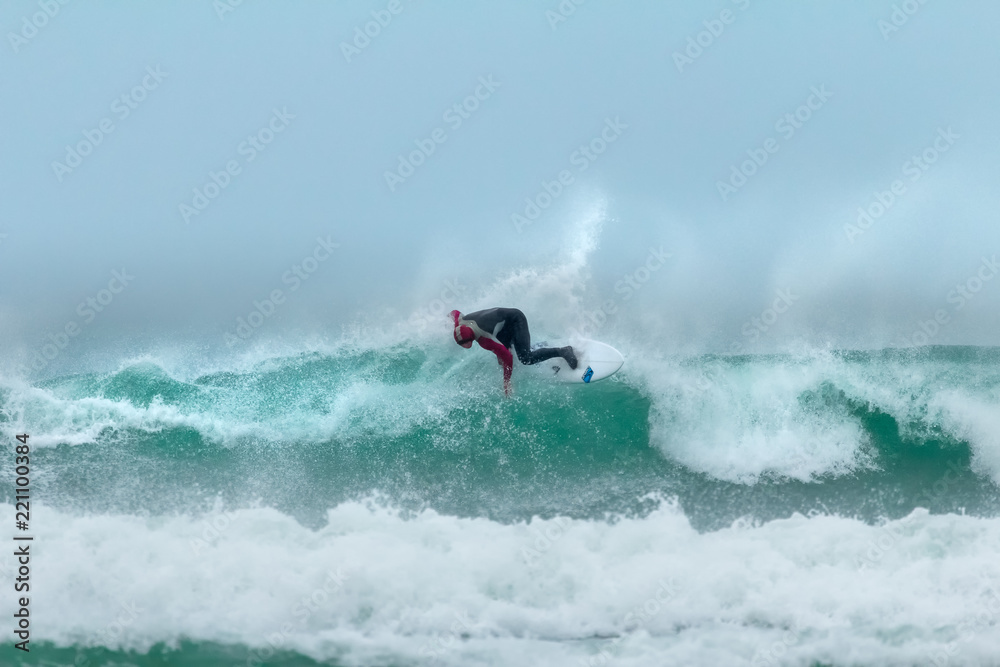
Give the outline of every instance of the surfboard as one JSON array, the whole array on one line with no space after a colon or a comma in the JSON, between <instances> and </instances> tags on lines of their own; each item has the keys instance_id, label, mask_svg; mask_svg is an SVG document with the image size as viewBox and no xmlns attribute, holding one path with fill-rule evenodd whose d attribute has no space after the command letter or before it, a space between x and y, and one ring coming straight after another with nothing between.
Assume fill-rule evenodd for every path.
<instances>
[{"instance_id":1,"label":"surfboard","mask_svg":"<svg viewBox=\"0 0 1000 667\"><path fill-rule=\"evenodd\" d=\"M619 351L607 344L587 339L579 339L564 343L539 343L531 347L561 346L567 344L572 346L577 357L577 369L571 369L566 361L559 356L535 365L544 374L556 381L571 383L580 383L589 384L607 378L619 370L624 363L624 357Z\"/></svg>"}]
</instances>

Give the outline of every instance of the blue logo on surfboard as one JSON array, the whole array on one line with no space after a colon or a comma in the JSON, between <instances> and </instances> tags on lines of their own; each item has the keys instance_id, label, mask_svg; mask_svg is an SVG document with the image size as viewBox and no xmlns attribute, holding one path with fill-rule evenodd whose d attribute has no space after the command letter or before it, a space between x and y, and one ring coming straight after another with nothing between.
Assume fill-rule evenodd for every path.
<instances>
[{"instance_id":1,"label":"blue logo on surfboard","mask_svg":"<svg viewBox=\"0 0 1000 667\"><path fill-rule=\"evenodd\" d=\"M594 373L592 368L588 366L582 378L584 383L589 383Z\"/></svg>"}]
</instances>

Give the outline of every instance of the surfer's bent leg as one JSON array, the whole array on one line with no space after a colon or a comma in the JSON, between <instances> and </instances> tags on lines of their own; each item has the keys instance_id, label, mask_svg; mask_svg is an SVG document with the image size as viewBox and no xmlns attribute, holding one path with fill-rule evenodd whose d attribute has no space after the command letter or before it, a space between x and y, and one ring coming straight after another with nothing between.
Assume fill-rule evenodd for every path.
<instances>
[{"instance_id":1,"label":"surfer's bent leg","mask_svg":"<svg viewBox=\"0 0 1000 667\"><path fill-rule=\"evenodd\" d=\"M556 357L563 357L571 367L575 369L577 360L571 347L553 348L540 348L532 351L530 344L530 334L526 318L521 311L515 309L511 316L507 319L503 328L500 332L501 342L508 347L513 346L520 362L525 365L532 365Z\"/></svg>"}]
</instances>

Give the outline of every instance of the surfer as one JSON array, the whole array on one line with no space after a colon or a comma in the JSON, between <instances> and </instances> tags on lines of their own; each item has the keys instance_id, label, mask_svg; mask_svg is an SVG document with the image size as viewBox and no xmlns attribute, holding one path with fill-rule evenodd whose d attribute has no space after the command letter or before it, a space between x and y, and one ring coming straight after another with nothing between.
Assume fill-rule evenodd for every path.
<instances>
[{"instance_id":1,"label":"surfer","mask_svg":"<svg viewBox=\"0 0 1000 667\"><path fill-rule=\"evenodd\" d=\"M517 308L491 308L464 315L457 310L450 311L454 326L454 336L456 343L466 349L471 348L473 342L478 342L481 347L494 353L503 369L505 393L509 395L513 362L510 349L513 345L520 362L525 365L532 365L558 356L566 360L572 370L577 367L577 359L572 347L531 349L529 329L525 315Z\"/></svg>"}]
</instances>

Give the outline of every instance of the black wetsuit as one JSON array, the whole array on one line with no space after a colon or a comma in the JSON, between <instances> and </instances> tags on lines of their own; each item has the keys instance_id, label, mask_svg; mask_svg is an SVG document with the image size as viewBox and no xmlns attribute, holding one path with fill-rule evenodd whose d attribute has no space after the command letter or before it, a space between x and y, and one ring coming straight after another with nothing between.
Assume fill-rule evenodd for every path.
<instances>
[{"instance_id":1,"label":"black wetsuit","mask_svg":"<svg viewBox=\"0 0 1000 667\"><path fill-rule=\"evenodd\" d=\"M464 320L473 320L481 330L490 334L501 344L509 350L513 347L520 362L525 365L532 365L556 357L563 357L574 368L576 364L576 357L571 347L531 349L528 323L523 312L515 308L493 308L462 315Z\"/></svg>"}]
</instances>

